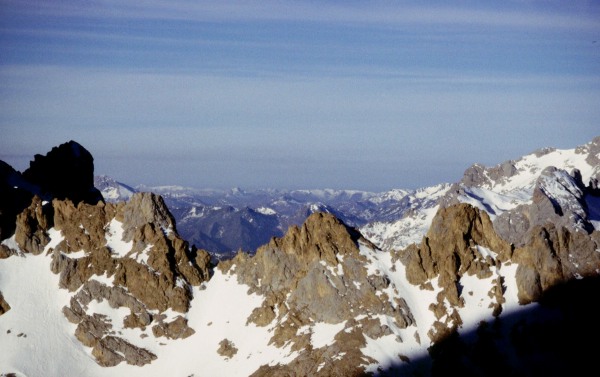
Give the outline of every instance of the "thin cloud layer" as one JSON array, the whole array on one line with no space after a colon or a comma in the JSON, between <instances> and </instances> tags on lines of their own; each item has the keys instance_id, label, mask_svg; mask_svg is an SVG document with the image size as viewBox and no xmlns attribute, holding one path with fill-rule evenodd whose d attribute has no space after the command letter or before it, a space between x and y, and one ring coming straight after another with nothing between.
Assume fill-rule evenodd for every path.
<instances>
[{"instance_id":1,"label":"thin cloud layer","mask_svg":"<svg viewBox=\"0 0 600 377\"><path fill-rule=\"evenodd\" d=\"M441 2L427 6L414 2L359 2L223 1L218 2L98 1L3 1L0 14L0 158L24 168L32 156L73 138L94 153L97 171L134 184L182 184L207 187L260 186L296 188L334 187L379 190L397 187L411 188L458 179L471 162L494 164L544 146L571 148L596 136L600 97L600 17L599 6L585 2L515 2L485 5L463 2L456 8ZM152 173L144 173L143 161L152 161Z\"/></svg>"}]
</instances>

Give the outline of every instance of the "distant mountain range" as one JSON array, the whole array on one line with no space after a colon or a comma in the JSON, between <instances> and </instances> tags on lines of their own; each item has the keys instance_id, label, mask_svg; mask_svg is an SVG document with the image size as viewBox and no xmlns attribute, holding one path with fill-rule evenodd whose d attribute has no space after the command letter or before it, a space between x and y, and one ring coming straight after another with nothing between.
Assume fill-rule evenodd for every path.
<instances>
[{"instance_id":1,"label":"distant mountain range","mask_svg":"<svg viewBox=\"0 0 600 377\"><path fill-rule=\"evenodd\" d=\"M5 376L189 376L212 375L243 376L436 376L443 375L494 376L583 375L596 368L596 349L589 343L600 336L594 302L600 288L600 140L599 136L585 145L563 150L546 148L492 167L473 164L459 182L409 191L398 190L382 193L325 190L305 191L193 190L179 187L133 188L106 177L93 179L93 159L84 147L73 141L60 145L45 155L37 155L28 170L20 172L0 161L0 375ZM237 245L246 250L219 259L211 246L227 252ZM184 228L195 238L194 244L181 235Z\"/></svg>"},{"instance_id":2,"label":"distant mountain range","mask_svg":"<svg viewBox=\"0 0 600 377\"><path fill-rule=\"evenodd\" d=\"M133 187L106 176L96 176L94 183L108 202L127 201L134 192L152 192L162 196L175 219L179 233L187 240L199 248L208 250L223 257L230 256L241 250L253 253L260 246L268 242L273 237L280 237L291 225L300 225L314 212L330 212L350 226L359 227L376 221L389 222L401 219L407 211L416 206L424 207L430 199L423 190L411 191L398 189L380 193L351 190L282 190L268 189L248 191L237 188L229 190L198 189L175 186L165 186L151 187L140 185ZM428 190L439 191L450 186L442 185Z\"/></svg>"},{"instance_id":3,"label":"distant mountain range","mask_svg":"<svg viewBox=\"0 0 600 377\"><path fill-rule=\"evenodd\" d=\"M421 241L438 209L451 203L468 203L487 212L494 219L499 216L498 224L511 215L516 207L530 202L537 179L546 167L552 166L569 172L577 168L584 179L598 176L600 163L593 147L581 146L570 150L544 148L517 159L504 162L494 167L485 167L477 163L465 171L463 179L454 184L445 183L415 190L397 189L379 193L351 190L283 190L267 189L248 191L236 188L230 190L198 189L176 186L164 186L152 187L140 185L133 187L106 176L95 176L94 184L102 193L105 199L112 202L128 200L134 192L151 192L161 195L176 220L179 233L198 248L205 249L221 257L232 257L239 249L251 253L274 237L281 237L291 225L301 225L310 214L318 212L331 213L350 226L356 227L383 250L400 249Z\"/></svg>"}]
</instances>

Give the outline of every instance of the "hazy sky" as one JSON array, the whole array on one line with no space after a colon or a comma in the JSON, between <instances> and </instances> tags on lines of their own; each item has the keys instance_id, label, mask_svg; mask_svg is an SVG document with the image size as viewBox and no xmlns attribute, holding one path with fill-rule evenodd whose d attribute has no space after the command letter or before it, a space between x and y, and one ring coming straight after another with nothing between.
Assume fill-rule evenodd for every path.
<instances>
[{"instance_id":1,"label":"hazy sky","mask_svg":"<svg viewBox=\"0 0 600 377\"><path fill-rule=\"evenodd\" d=\"M339 188L381 191L393 188L414 188L461 179L463 171L474 162L493 165L545 146L572 148L600 135L600 1L457 1L453 7L441 2L375 1L204 1L114 0L94 1L0 0L0 158L23 171L36 153L46 154L52 147L74 139L94 154L96 174L107 174L126 183L156 185L176 184L204 188Z\"/></svg>"}]
</instances>

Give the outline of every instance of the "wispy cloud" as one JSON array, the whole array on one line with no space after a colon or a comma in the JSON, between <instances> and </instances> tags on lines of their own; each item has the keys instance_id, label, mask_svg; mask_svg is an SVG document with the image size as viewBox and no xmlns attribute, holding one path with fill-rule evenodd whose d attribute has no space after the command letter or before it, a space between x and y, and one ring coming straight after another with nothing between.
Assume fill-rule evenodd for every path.
<instances>
[{"instance_id":1,"label":"wispy cloud","mask_svg":"<svg viewBox=\"0 0 600 377\"><path fill-rule=\"evenodd\" d=\"M498 3L489 3L487 8L481 7L481 3L476 3L470 7L463 4L457 6L439 5L427 6L419 2L408 2L380 1L358 2L249 0L193 1L183 0L165 1L151 0L129 1L125 0L85 1L3 0L3 7L19 13L67 17L151 19L158 20L220 21L299 21L333 23L376 24L384 26L405 25L477 25L487 27L586 30L597 30L600 26L600 5L594 3L564 2L558 7L548 7L548 2L532 2L525 6L519 7Z\"/></svg>"}]
</instances>

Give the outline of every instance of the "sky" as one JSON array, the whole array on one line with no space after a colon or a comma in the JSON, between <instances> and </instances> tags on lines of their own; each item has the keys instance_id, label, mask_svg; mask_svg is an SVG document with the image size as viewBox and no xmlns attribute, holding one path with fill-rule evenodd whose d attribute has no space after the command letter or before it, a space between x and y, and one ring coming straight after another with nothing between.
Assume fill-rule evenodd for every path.
<instances>
[{"instance_id":1,"label":"sky","mask_svg":"<svg viewBox=\"0 0 600 377\"><path fill-rule=\"evenodd\" d=\"M263 188L302 189L325 188L383 191L395 188L411 189L458 180L473 162L491 166L545 147L574 148L600 135L600 1L458 1L454 2L368 1L300 1L250 0L192 1L126 0L82 1L0 0L0 158L22 172L36 154L45 154L53 147L74 139L93 154L96 174L105 174L130 185L180 185L201 188Z\"/></svg>"}]
</instances>

